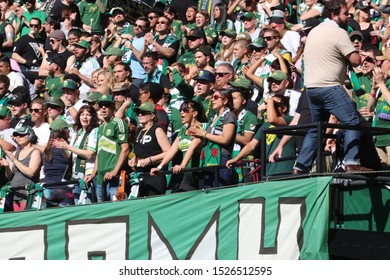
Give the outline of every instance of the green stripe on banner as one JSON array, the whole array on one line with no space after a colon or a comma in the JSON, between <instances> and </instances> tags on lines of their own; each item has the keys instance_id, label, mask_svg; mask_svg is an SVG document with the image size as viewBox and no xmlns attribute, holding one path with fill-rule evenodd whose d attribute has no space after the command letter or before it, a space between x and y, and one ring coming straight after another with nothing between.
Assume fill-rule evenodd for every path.
<instances>
[{"instance_id":1,"label":"green stripe on banner","mask_svg":"<svg viewBox=\"0 0 390 280\"><path fill-rule=\"evenodd\" d=\"M0 259L20 258L31 259L69 259L73 260L102 259L137 259L141 260L154 259L204 259L208 260L219 259L228 260L241 259L266 260L283 259L328 259L328 224L329 188L332 177L318 177L305 179L259 183L231 188L181 193L144 199L137 199L26 212L1 214L0 225Z\"/></svg>"}]
</instances>

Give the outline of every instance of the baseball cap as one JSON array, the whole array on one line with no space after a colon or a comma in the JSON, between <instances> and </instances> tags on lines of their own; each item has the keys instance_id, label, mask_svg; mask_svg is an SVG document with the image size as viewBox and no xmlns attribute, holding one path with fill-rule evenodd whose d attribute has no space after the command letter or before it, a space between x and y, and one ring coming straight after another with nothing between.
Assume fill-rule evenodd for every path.
<instances>
[{"instance_id":1,"label":"baseball cap","mask_svg":"<svg viewBox=\"0 0 390 280\"><path fill-rule=\"evenodd\" d=\"M370 5L367 1L359 1L355 6L355 8L359 10L363 10L367 8L371 8Z\"/></svg>"},{"instance_id":2,"label":"baseball cap","mask_svg":"<svg viewBox=\"0 0 390 280\"><path fill-rule=\"evenodd\" d=\"M99 105L101 103L109 103L114 104L114 100L112 95L106 94L102 95L101 94L101 97L99 97L98 101Z\"/></svg>"},{"instance_id":3,"label":"baseball cap","mask_svg":"<svg viewBox=\"0 0 390 280\"><path fill-rule=\"evenodd\" d=\"M22 127L15 128L14 133L13 131L13 136L17 136L18 134L21 135L35 135L35 134L32 128L28 126L20 126Z\"/></svg>"},{"instance_id":4,"label":"baseball cap","mask_svg":"<svg viewBox=\"0 0 390 280\"><path fill-rule=\"evenodd\" d=\"M253 41L252 40L251 37L248 33L244 32L240 33L236 36L235 41L243 39L248 41L249 42Z\"/></svg>"},{"instance_id":5,"label":"baseball cap","mask_svg":"<svg viewBox=\"0 0 390 280\"><path fill-rule=\"evenodd\" d=\"M144 102L146 103L142 103L138 108L137 106L134 110L136 113L138 115L140 111L148 112L153 113L157 112L155 107L152 103L148 102Z\"/></svg>"},{"instance_id":6,"label":"baseball cap","mask_svg":"<svg viewBox=\"0 0 390 280\"><path fill-rule=\"evenodd\" d=\"M360 31L356 30L354 32L353 30L350 34L349 32L349 39L350 37L351 41L355 41L351 39L353 38L354 36L355 38L357 37L361 39L359 40L363 41L364 38L362 33Z\"/></svg>"},{"instance_id":7,"label":"baseball cap","mask_svg":"<svg viewBox=\"0 0 390 280\"><path fill-rule=\"evenodd\" d=\"M289 11L288 10L288 6L286 4L282 3L278 5L270 8L271 11L278 10L282 11L283 12Z\"/></svg>"},{"instance_id":8,"label":"baseball cap","mask_svg":"<svg viewBox=\"0 0 390 280\"><path fill-rule=\"evenodd\" d=\"M65 121L66 120L60 118L60 119L53 120L50 124L50 129L56 131L62 130L62 129L70 127L71 125Z\"/></svg>"},{"instance_id":9,"label":"baseball cap","mask_svg":"<svg viewBox=\"0 0 390 280\"><path fill-rule=\"evenodd\" d=\"M277 70L273 72L267 79L268 83L269 82L272 80L280 81L284 80L288 80L288 76L283 72L281 70Z\"/></svg>"},{"instance_id":10,"label":"baseball cap","mask_svg":"<svg viewBox=\"0 0 390 280\"><path fill-rule=\"evenodd\" d=\"M284 17L285 15L283 11L279 10L273 10L272 12L271 10L271 14L268 18L270 23L274 23L281 24L285 23L284 21Z\"/></svg>"},{"instance_id":11,"label":"baseball cap","mask_svg":"<svg viewBox=\"0 0 390 280\"><path fill-rule=\"evenodd\" d=\"M313 28L317 26L321 23L317 17L313 17L309 18L304 21L303 22L303 28L300 29L299 32L302 31Z\"/></svg>"},{"instance_id":12,"label":"baseball cap","mask_svg":"<svg viewBox=\"0 0 390 280\"><path fill-rule=\"evenodd\" d=\"M91 49L91 47L90 43L86 42L88 41L82 40L73 44L74 46L78 46L89 50Z\"/></svg>"},{"instance_id":13,"label":"baseball cap","mask_svg":"<svg viewBox=\"0 0 390 280\"><path fill-rule=\"evenodd\" d=\"M87 94L83 100L87 102L97 102L102 95L100 92L91 92Z\"/></svg>"},{"instance_id":14,"label":"baseball cap","mask_svg":"<svg viewBox=\"0 0 390 280\"><path fill-rule=\"evenodd\" d=\"M65 33L61 30L55 30L51 33L50 33L48 37L51 38L62 40L66 39Z\"/></svg>"},{"instance_id":15,"label":"baseball cap","mask_svg":"<svg viewBox=\"0 0 390 280\"><path fill-rule=\"evenodd\" d=\"M28 100L25 100L22 95L18 94L11 94L9 98L8 103L10 105L14 105L19 106L23 104L24 103L28 103Z\"/></svg>"},{"instance_id":16,"label":"baseball cap","mask_svg":"<svg viewBox=\"0 0 390 280\"><path fill-rule=\"evenodd\" d=\"M108 51L103 52L103 55L108 56L110 55L123 56L123 50L119 49L121 48L116 47L112 47L107 50Z\"/></svg>"},{"instance_id":17,"label":"baseball cap","mask_svg":"<svg viewBox=\"0 0 390 280\"><path fill-rule=\"evenodd\" d=\"M200 80L214 83L215 81L215 75L211 72L207 70L201 70L198 75L194 78L192 79L196 80Z\"/></svg>"},{"instance_id":18,"label":"baseball cap","mask_svg":"<svg viewBox=\"0 0 390 280\"><path fill-rule=\"evenodd\" d=\"M65 70L67 61L66 61L64 57L60 55L49 55L46 60L50 63L54 63L58 65L62 70ZM49 54L51 53L50 51Z\"/></svg>"},{"instance_id":19,"label":"baseball cap","mask_svg":"<svg viewBox=\"0 0 390 280\"><path fill-rule=\"evenodd\" d=\"M246 20L246 19L251 20L257 17L255 15L253 12L245 12L244 15L243 14L240 18L241 21Z\"/></svg>"},{"instance_id":20,"label":"baseball cap","mask_svg":"<svg viewBox=\"0 0 390 280\"><path fill-rule=\"evenodd\" d=\"M189 35L185 36L188 39L197 39L201 38L206 39L206 36L204 31L203 28L199 27L196 27L190 31ZM207 42L206 40L205 42Z\"/></svg>"},{"instance_id":21,"label":"baseball cap","mask_svg":"<svg viewBox=\"0 0 390 280\"><path fill-rule=\"evenodd\" d=\"M248 46L251 46L257 48L265 48L267 47L267 43L265 41L262 37L260 37L256 39Z\"/></svg>"},{"instance_id":22,"label":"baseball cap","mask_svg":"<svg viewBox=\"0 0 390 280\"><path fill-rule=\"evenodd\" d=\"M251 81L245 78L237 78L237 79L233 81L230 81L227 83L236 88L250 89L251 87Z\"/></svg>"},{"instance_id":23,"label":"baseball cap","mask_svg":"<svg viewBox=\"0 0 390 280\"><path fill-rule=\"evenodd\" d=\"M78 84L74 81L70 79L66 79L63 84L63 85L62 89L66 88L67 89L77 90L79 88Z\"/></svg>"},{"instance_id":24,"label":"baseball cap","mask_svg":"<svg viewBox=\"0 0 390 280\"><path fill-rule=\"evenodd\" d=\"M53 97L51 97L46 103L45 101L46 106L49 105L53 105L55 106L64 108L65 106L65 105L61 99Z\"/></svg>"},{"instance_id":25,"label":"baseball cap","mask_svg":"<svg viewBox=\"0 0 390 280\"><path fill-rule=\"evenodd\" d=\"M108 14L111 15L112 15L116 12L117 13L125 13L124 9L120 7L113 7Z\"/></svg>"},{"instance_id":26,"label":"baseball cap","mask_svg":"<svg viewBox=\"0 0 390 280\"><path fill-rule=\"evenodd\" d=\"M11 115L11 111L5 106L0 106L0 117L12 116Z\"/></svg>"},{"instance_id":27,"label":"baseball cap","mask_svg":"<svg viewBox=\"0 0 390 280\"><path fill-rule=\"evenodd\" d=\"M195 52L200 52L204 54L206 56L211 56L211 47L207 45L206 46L202 46L198 48Z\"/></svg>"},{"instance_id":28,"label":"baseball cap","mask_svg":"<svg viewBox=\"0 0 390 280\"><path fill-rule=\"evenodd\" d=\"M231 29L226 29L222 31L221 30L219 34L221 35L219 36L227 36L233 38L235 38L237 35L236 31Z\"/></svg>"}]
</instances>

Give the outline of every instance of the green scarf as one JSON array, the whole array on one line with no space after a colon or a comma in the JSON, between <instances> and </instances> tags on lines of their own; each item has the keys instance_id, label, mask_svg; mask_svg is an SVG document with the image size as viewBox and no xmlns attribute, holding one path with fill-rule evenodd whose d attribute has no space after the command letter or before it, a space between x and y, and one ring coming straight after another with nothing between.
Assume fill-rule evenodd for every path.
<instances>
[{"instance_id":1,"label":"green scarf","mask_svg":"<svg viewBox=\"0 0 390 280\"><path fill-rule=\"evenodd\" d=\"M42 205L42 198L44 189L42 186L42 184L33 184L35 183L26 185L26 190L28 191L28 195L25 209L27 210L29 209L33 210L37 210L41 209Z\"/></svg>"},{"instance_id":2,"label":"green scarf","mask_svg":"<svg viewBox=\"0 0 390 280\"><path fill-rule=\"evenodd\" d=\"M75 162L75 172L85 174L86 163L86 159L78 155ZM86 141L88 137L88 133L84 133L83 137L79 146L79 148L85 150L87 149L88 141ZM79 137L80 135L76 136Z\"/></svg>"},{"instance_id":3,"label":"green scarf","mask_svg":"<svg viewBox=\"0 0 390 280\"><path fill-rule=\"evenodd\" d=\"M5 186L1 187L0 192L0 213L2 213L4 212L6 197L7 195L10 191L10 185L8 182Z\"/></svg>"},{"instance_id":4,"label":"green scarf","mask_svg":"<svg viewBox=\"0 0 390 280\"><path fill-rule=\"evenodd\" d=\"M87 204L87 197L88 187L84 180L82 179L80 179L79 184L79 186L81 190L78 202L78 205L83 205Z\"/></svg>"},{"instance_id":5,"label":"green scarf","mask_svg":"<svg viewBox=\"0 0 390 280\"><path fill-rule=\"evenodd\" d=\"M131 199L137 198L139 193L139 187L140 177L140 173L138 172L131 172L130 174L130 178L131 190L128 198Z\"/></svg>"}]
</instances>

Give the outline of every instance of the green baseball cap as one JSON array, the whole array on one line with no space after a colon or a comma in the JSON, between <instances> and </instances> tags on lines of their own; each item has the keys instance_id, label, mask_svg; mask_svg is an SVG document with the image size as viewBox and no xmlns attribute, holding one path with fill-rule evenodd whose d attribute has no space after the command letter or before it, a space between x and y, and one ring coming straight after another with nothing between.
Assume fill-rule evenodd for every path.
<instances>
[{"instance_id":1,"label":"green baseball cap","mask_svg":"<svg viewBox=\"0 0 390 280\"><path fill-rule=\"evenodd\" d=\"M250 19L249 20L256 18L256 15L252 12L245 12L244 15L241 16L240 19L242 21L246 19Z\"/></svg>"},{"instance_id":2,"label":"green baseball cap","mask_svg":"<svg viewBox=\"0 0 390 280\"><path fill-rule=\"evenodd\" d=\"M153 113L155 113L156 109L154 105L153 104L149 102L144 102L146 103L142 103L138 108L137 106L134 110L138 115L140 111L148 112Z\"/></svg>"},{"instance_id":3,"label":"green baseball cap","mask_svg":"<svg viewBox=\"0 0 390 280\"><path fill-rule=\"evenodd\" d=\"M50 125L50 129L56 131L57 131L61 130L65 128L70 128L68 127L72 126L63 119L62 118L54 120L53 120Z\"/></svg>"},{"instance_id":4,"label":"green baseball cap","mask_svg":"<svg viewBox=\"0 0 390 280\"><path fill-rule=\"evenodd\" d=\"M112 47L110 48L105 52L103 52L103 55L108 56L110 55L123 56L123 50L119 49L121 48L116 47Z\"/></svg>"},{"instance_id":5,"label":"green baseball cap","mask_svg":"<svg viewBox=\"0 0 390 280\"><path fill-rule=\"evenodd\" d=\"M248 33L244 32L240 33L236 36L235 41L240 40L242 39L247 41L250 42L252 41L251 37Z\"/></svg>"},{"instance_id":6,"label":"green baseball cap","mask_svg":"<svg viewBox=\"0 0 390 280\"><path fill-rule=\"evenodd\" d=\"M65 106L64 102L60 99L59 98L51 97L46 103L45 101L46 106L49 105L53 105L55 106L64 108Z\"/></svg>"},{"instance_id":7,"label":"green baseball cap","mask_svg":"<svg viewBox=\"0 0 390 280\"><path fill-rule=\"evenodd\" d=\"M269 82L272 80L280 81L284 80L288 80L288 76L283 72L281 70L277 70L273 72L267 79L268 83Z\"/></svg>"},{"instance_id":8,"label":"green baseball cap","mask_svg":"<svg viewBox=\"0 0 390 280\"><path fill-rule=\"evenodd\" d=\"M16 128L13 133L13 136L16 136L17 134L26 135L26 134L31 135L35 135L35 134L32 128L28 126L22 126L17 128Z\"/></svg>"},{"instance_id":9,"label":"green baseball cap","mask_svg":"<svg viewBox=\"0 0 390 280\"><path fill-rule=\"evenodd\" d=\"M265 48L267 47L267 43L265 41L262 37L260 37L256 39L249 45L256 48Z\"/></svg>"},{"instance_id":10,"label":"green baseball cap","mask_svg":"<svg viewBox=\"0 0 390 280\"><path fill-rule=\"evenodd\" d=\"M0 116L2 117L11 116L11 112L6 106L2 105L1 107L0 105Z\"/></svg>"},{"instance_id":11,"label":"green baseball cap","mask_svg":"<svg viewBox=\"0 0 390 280\"><path fill-rule=\"evenodd\" d=\"M102 95L100 92L92 92L88 93L84 99L84 101L89 102L97 102Z\"/></svg>"},{"instance_id":12,"label":"green baseball cap","mask_svg":"<svg viewBox=\"0 0 390 280\"><path fill-rule=\"evenodd\" d=\"M86 49L91 50L91 46L90 43L86 42L88 41L82 40L73 44L74 46L78 46Z\"/></svg>"},{"instance_id":13,"label":"green baseball cap","mask_svg":"<svg viewBox=\"0 0 390 280\"><path fill-rule=\"evenodd\" d=\"M79 88L77 83L74 81L70 79L68 79L64 81L62 89L66 88L67 89L77 90Z\"/></svg>"},{"instance_id":14,"label":"green baseball cap","mask_svg":"<svg viewBox=\"0 0 390 280\"><path fill-rule=\"evenodd\" d=\"M106 94L104 94L100 96L98 100L98 103L109 103L114 104L114 99L112 95Z\"/></svg>"},{"instance_id":15,"label":"green baseball cap","mask_svg":"<svg viewBox=\"0 0 390 280\"><path fill-rule=\"evenodd\" d=\"M234 87L237 88L250 89L251 87L251 81L245 78L239 78L233 81L230 81L227 83Z\"/></svg>"},{"instance_id":16,"label":"green baseball cap","mask_svg":"<svg viewBox=\"0 0 390 280\"><path fill-rule=\"evenodd\" d=\"M221 30L219 34L221 35L219 36L227 36L232 38L236 38L237 34L235 30L230 29L226 29L222 31Z\"/></svg>"}]
</instances>

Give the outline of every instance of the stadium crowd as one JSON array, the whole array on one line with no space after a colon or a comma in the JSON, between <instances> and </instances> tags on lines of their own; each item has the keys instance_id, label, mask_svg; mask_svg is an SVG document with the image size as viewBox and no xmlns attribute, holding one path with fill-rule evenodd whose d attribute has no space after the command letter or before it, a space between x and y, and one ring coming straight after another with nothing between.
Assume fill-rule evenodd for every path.
<instances>
[{"instance_id":1,"label":"stadium crowd","mask_svg":"<svg viewBox=\"0 0 390 280\"><path fill-rule=\"evenodd\" d=\"M263 129L318 122L390 128L390 26L388 22L390 11L387 1L321 0L290 1L268 0L242 0L156 1L146 14L129 21L126 6L108 7L107 0L49 0L45 3L34 0L0 0L0 122L1 172L0 179L6 211L24 210L28 193L23 186L34 183L51 183L82 179L94 186L86 198L81 196L82 186L50 188L43 191L44 207L73 205L95 196L97 202L118 199L118 189L126 176L130 178L126 196L141 197L165 194L169 190L173 192L186 191L252 182L261 165L260 143ZM360 131L328 129L336 137L323 140L323 148L333 156L334 163L326 170L333 171L336 164L347 172L378 170L390 165L390 135L360 135ZM315 163L317 129L310 129L305 137L271 134L266 136L266 176L309 173ZM222 167L216 171L210 168L188 172L184 169L211 166ZM343 146L344 155L335 155L336 146ZM165 170L171 170L173 174L162 176L158 174Z\"/></svg>"}]
</instances>

